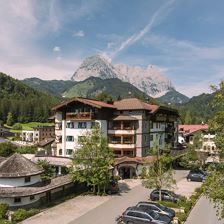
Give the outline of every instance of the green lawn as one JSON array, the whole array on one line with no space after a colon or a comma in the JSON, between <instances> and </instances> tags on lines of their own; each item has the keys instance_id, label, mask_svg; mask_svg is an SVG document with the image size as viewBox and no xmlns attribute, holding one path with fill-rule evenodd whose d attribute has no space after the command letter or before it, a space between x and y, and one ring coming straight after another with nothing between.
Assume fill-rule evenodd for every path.
<instances>
[{"instance_id":1,"label":"green lawn","mask_svg":"<svg viewBox=\"0 0 224 224\"><path fill-rule=\"evenodd\" d=\"M21 123L22 127L22 130L33 130L32 126L33 127L40 126L51 126L55 124L51 123L47 123L35 122L30 122L28 123ZM13 130L11 126L3 125L6 127L11 129L11 132L15 133L19 133L22 131L20 130Z\"/></svg>"}]
</instances>

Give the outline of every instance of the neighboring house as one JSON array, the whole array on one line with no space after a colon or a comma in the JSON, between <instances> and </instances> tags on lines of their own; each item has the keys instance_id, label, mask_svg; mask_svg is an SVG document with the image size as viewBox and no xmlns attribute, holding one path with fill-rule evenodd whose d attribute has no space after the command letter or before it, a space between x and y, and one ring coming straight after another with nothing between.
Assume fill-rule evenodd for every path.
<instances>
[{"instance_id":1,"label":"neighboring house","mask_svg":"<svg viewBox=\"0 0 224 224\"><path fill-rule=\"evenodd\" d=\"M201 151L206 152L212 155L216 153L216 146L214 141L215 137L215 134L210 133L209 130L209 126L206 124L202 124L200 125L179 125L178 130L179 128L179 140L185 141L187 143L193 144L193 139L195 135L195 134L200 133L201 135L201 139L202 147L199 149L197 150Z\"/></svg>"},{"instance_id":2,"label":"neighboring house","mask_svg":"<svg viewBox=\"0 0 224 224\"><path fill-rule=\"evenodd\" d=\"M36 135L37 135L39 134L35 132L30 130L22 130L21 136L21 140L27 142L34 142L34 139Z\"/></svg>"},{"instance_id":3,"label":"neighboring house","mask_svg":"<svg viewBox=\"0 0 224 224\"><path fill-rule=\"evenodd\" d=\"M50 181L46 183L41 181L41 174L45 171L33 162L23 156L19 154L15 154L10 157L6 159L3 159L0 163L0 203L6 203L12 208L25 207L23 208L32 207L37 207L43 204L48 203L57 198L67 194L74 190L74 185L69 176L67 175L54 178Z\"/></svg>"},{"instance_id":4,"label":"neighboring house","mask_svg":"<svg viewBox=\"0 0 224 224\"><path fill-rule=\"evenodd\" d=\"M37 142L39 142L47 138L55 138L55 127L53 126L36 126L38 127L33 127L34 132L36 132L36 136L34 136L34 140Z\"/></svg>"},{"instance_id":5,"label":"neighboring house","mask_svg":"<svg viewBox=\"0 0 224 224\"><path fill-rule=\"evenodd\" d=\"M37 144L38 150L40 152L42 152L46 155L52 155L52 144L55 140L55 138L45 138L45 139L41 141Z\"/></svg>"},{"instance_id":6,"label":"neighboring house","mask_svg":"<svg viewBox=\"0 0 224 224\"><path fill-rule=\"evenodd\" d=\"M195 124L191 125L192 124L188 125L179 125L178 128L179 136L180 136L184 138L186 143L194 144L193 143L193 139L194 135L202 131L207 132L209 128L210 127L206 124ZM184 139L180 138L178 139L182 139L182 140Z\"/></svg>"},{"instance_id":7,"label":"neighboring house","mask_svg":"<svg viewBox=\"0 0 224 224\"><path fill-rule=\"evenodd\" d=\"M113 149L117 163L116 164L117 168L119 165L119 158L126 157L131 159L131 161L125 160L120 167L119 173L122 173L121 166L126 168L125 173L132 174L128 176L134 176L133 172L137 175L136 164L139 164L139 159L145 158L150 155L150 148L155 147L162 150L168 145L171 147L176 147L178 135L177 134L177 121L179 116L177 111L167 107L149 104L141 101L136 98L131 98L125 99L111 103L107 103L100 101L77 97L58 105L53 108L55 112L55 126L56 144L52 149L55 156L71 157L74 151L80 148L79 147L78 140L94 127L97 122L100 125L101 131L104 137L108 139L109 147ZM131 171L134 166L134 172Z\"/></svg>"},{"instance_id":8,"label":"neighboring house","mask_svg":"<svg viewBox=\"0 0 224 224\"><path fill-rule=\"evenodd\" d=\"M53 126L36 126L38 127L33 127L33 130L23 130L21 134L22 141L31 142L37 143L47 138L55 138L55 127Z\"/></svg>"},{"instance_id":9,"label":"neighboring house","mask_svg":"<svg viewBox=\"0 0 224 224\"><path fill-rule=\"evenodd\" d=\"M207 152L211 155L213 155L217 153L216 148L215 141L214 143L215 137L215 135L213 134L208 133L208 134L203 135L202 138L202 146L201 151Z\"/></svg>"}]
</instances>

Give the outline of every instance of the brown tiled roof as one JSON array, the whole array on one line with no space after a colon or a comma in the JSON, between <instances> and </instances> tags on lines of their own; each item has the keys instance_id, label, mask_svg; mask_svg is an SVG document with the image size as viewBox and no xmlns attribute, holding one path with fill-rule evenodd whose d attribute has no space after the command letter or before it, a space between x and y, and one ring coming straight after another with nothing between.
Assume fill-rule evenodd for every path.
<instances>
[{"instance_id":1,"label":"brown tiled roof","mask_svg":"<svg viewBox=\"0 0 224 224\"><path fill-rule=\"evenodd\" d=\"M146 162L152 162L156 160L158 158L155 156L139 157L135 156L137 157L125 157L115 158L115 165L118 165L122 163L133 163L133 162L138 164L142 164Z\"/></svg>"},{"instance_id":2,"label":"brown tiled roof","mask_svg":"<svg viewBox=\"0 0 224 224\"><path fill-rule=\"evenodd\" d=\"M38 145L38 146L43 147L50 144L54 142L55 138L45 138L45 139L39 142Z\"/></svg>"},{"instance_id":3,"label":"brown tiled roof","mask_svg":"<svg viewBox=\"0 0 224 224\"><path fill-rule=\"evenodd\" d=\"M149 110L149 108L145 103L140 100L136 98L126 98L128 99L123 99L119 101L115 101L114 104L115 107L119 110Z\"/></svg>"},{"instance_id":4,"label":"brown tiled roof","mask_svg":"<svg viewBox=\"0 0 224 224\"><path fill-rule=\"evenodd\" d=\"M3 161L0 165L0 177L19 177L30 176L39 174L43 173L43 169L41 168L33 162L21 155L16 153L11 156Z\"/></svg>"},{"instance_id":5,"label":"brown tiled roof","mask_svg":"<svg viewBox=\"0 0 224 224\"><path fill-rule=\"evenodd\" d=\"M115 117L111 120L118 121L124 121L137 120L136 118L131 116L125 115L119 115Z\"/></svg>"},{"instance_id":6,"label":"brown tiled roof","mask_svg":"<svg viewBox=\"0 0 224 224\"><path fill-rule=\"evenodd\" d=\"M185 135L189 135L201 130L208 130L209 128L210 127L206 124L197 124L193 125L180 125L178 126L179 132L181 132Z\"/></svg>"},{"instance_id":7,"label":"brown tiled roof","mask_svg":"<svg viewBox=\"0 0 224 224\"><path fill-rule=\"evenodd\" d=\"M128 99L123 99L119 101L115 101L114 104L115 107L119 110L147 110L151 112L152 113L156 112L160 107L159 105L155 105L147 103L144 102L136 98L126 98Z\"/></svg>"},{"instance_id":8,"label":"brown tiled roof","mask_svg":"<svg viewBox=\"0 0 224 224\"><path fill-rule=\"evenodd\" d=\"M69 174L64 176L60 176L52 179L50 183L46 185L38 186L20 187L1 187L0 190L0 198L9 197L13 198L14 197L22 197L27 196L40 194L53 189L63 186L67 184L72 183L72 180Z\"/></svg>"},{"instance_id":9,"label":"brown tiled roof","mask_svg":"<svg viewBox=\"0 0 224 224\"><path fill-rule=\"evenodd\" d=\"M45 160L49 162L49 164L53 165L54 166L59 166L70 167L72 164L72 159L68 157L64 157L50 156L37 156L32 158L32 161L36 163L39 161L37 160Z\"/></svg>"},{"instance_id":10,"label":"brown tiled roof","mask_svg":"<svg viewBox=\"0 0 224 224\"><path fill-rule=\"evenodd\" d=\"M57 110L65 106L66 106L71 103L76 102L80 102L94 107L101 108L113 108L111 109L116 108L111 104L100 101L84 98L79 97L75 97L67 101L63 102L52 108L52 110Z\"/></svg>"}]
</instances>

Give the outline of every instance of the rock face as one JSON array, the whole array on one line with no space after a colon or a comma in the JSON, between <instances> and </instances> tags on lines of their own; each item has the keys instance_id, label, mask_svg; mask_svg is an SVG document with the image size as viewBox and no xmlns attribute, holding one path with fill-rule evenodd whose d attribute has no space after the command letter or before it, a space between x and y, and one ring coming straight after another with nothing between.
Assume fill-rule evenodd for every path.
<instances>
[{"instance_id":1,"label":"rock face","mask_svg":"<svg viewBox=\"0 0 224 224\"><path fill-rule=\"evenodd\" d=\"M150 66L146 69L139 67L133 67L123 64L112 65L109 61L101 56L97 55L85 59L81 65L77 70L72 77L72 80L78 82L82 81L90 77L98 77L102 79L118 78L123 81L128 82L147 94L148 95L153 97L157 97L161 96L165 94L170 90L174 88L170 80L163 75L161 73L158 68L154 66Z\"/></svg>"}]
</instances>

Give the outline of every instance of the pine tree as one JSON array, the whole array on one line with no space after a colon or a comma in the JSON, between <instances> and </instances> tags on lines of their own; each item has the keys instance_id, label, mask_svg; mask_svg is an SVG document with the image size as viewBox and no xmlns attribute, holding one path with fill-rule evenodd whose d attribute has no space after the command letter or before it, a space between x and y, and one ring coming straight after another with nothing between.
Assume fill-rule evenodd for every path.
<instances>
[{"instance_id":1,"label":"pine tree","mask_svg":"<svg viewBox=\"0 0 224 224\"><path fill-rule=\"evenodd\" d=\"M12 126L14 122L13 119L12 113L10 111L7 116L7 120L6 123L8 126Z\"/></svg>"}]
</instances>

